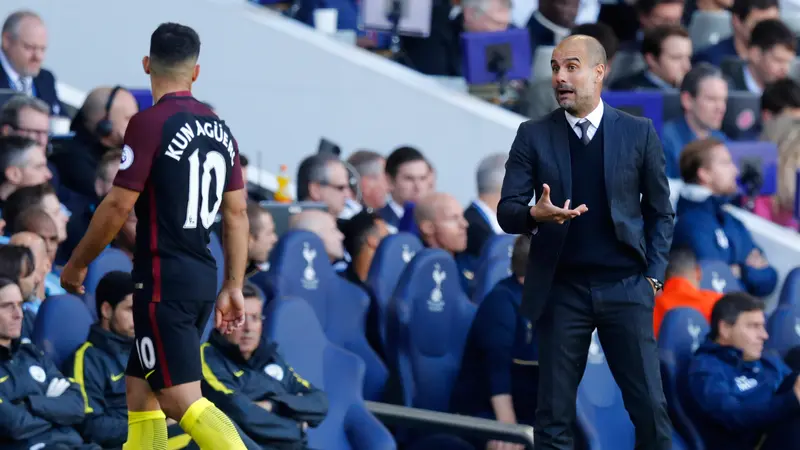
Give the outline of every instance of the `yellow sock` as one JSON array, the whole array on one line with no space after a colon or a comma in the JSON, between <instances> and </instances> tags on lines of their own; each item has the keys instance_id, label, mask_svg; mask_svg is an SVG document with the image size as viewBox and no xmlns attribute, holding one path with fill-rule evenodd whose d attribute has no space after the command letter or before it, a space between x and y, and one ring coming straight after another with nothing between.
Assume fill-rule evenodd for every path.
<instances>
[{"instance_id":1,"label":"yellow sock","mask_svg":"<svg viewBox=\"0 0 800 450\"><path fill-rule=\"evenodd\" d=\"M190 406L180 421L180 426L202 450L246 450L246 447L231 420L211 402L202 397Z\"/></svg>"},{"instance_id":2,"label":"yellow sock","mask_svg":"<svg viewBox=\"0 0 800 450\"><path fill-rule=\"evenodd\" d=\"M156 411L134 412L128 412L128 434L127 441L123 446L123 450L167 450L168 432L167 434L166 418L164 414L160 409Z\"/></svg>"}]
</instances>

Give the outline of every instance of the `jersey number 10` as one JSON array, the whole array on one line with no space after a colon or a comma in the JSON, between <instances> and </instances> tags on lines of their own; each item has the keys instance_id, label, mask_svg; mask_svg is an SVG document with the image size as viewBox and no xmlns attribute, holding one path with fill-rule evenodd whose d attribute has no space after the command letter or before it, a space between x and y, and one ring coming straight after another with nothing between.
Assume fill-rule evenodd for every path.
<instances>
[{"instance_id":1,"label":"jersey number 10","mask_svg":"<svg viewBox=\"0 0 800 450\"><path fill-rule=\"evenodd\" d=\"M197 229L198 211L202 226L207 230L214 223L216 216L221 205L224 186L226 179L226 162L222 154L216 151L211 151L206 154L202 166L202 178L200 172L200 164L199 149L196 149L188 158L190 170L189 175L189 189L186 216L183 229ZM216 192L216 201L209 210L209 200L212 177L214 177Z\"/></svg>"}]
</instances>

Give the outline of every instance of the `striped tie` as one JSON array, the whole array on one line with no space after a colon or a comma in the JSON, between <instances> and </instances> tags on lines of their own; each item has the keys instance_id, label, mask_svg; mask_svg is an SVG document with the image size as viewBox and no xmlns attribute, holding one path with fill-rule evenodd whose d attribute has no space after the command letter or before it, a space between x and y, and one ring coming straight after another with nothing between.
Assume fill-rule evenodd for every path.
<instances>
[{"instance_id":1,"label":"striped tie","mask_svg":"<svg viewBox=\"0 0 800 450\"><path fill-rule=\"evenodd\" d=\"M31 84L29 80L29 78L25 77L23 78L21 77L18 82L19 90L20 92L28 95L32 95L31 88Z\"/></svg>"}]
</instances>

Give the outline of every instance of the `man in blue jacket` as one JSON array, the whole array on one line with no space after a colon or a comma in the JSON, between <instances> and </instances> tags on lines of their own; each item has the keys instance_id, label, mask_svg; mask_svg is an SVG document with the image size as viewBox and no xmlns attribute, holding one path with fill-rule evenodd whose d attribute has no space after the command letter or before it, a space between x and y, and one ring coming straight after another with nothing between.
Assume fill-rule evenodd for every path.
<instances>
[{"instance_id":1,"label":"man in blue jacket","mask_svg":"<svg viewBox=\"0 0 800 450\"><path fill-rule=\"evenodd\" d=\"M203 372L203 394L212 401L240 427L244 433L263 448L273 450L306 450L306 429L320 424L327 414L328 403L326 394L313 386L294 371L277 351L277 345L266 338L262 333L262 320L263 300L257 288L246 282L242 290L245 301L246 322L243 327L226 336L213 330L208 342L201 346L201 353Z\"/></svg>"},{"instance_id":2,"label":"man in blue jacket","mask_svg":"<svg viewBox=\"0 0 800 450\"><path fill-rule=\"evenodd\" d=\"M23 315L22 306L23 301L22 294L17 284L7 278L0 278L0 448L7 450L21 450L55 448L90 450L100 449L95 445L85 444L81 436L72 426L79 424L84 418L83 402L78 385L65 378L49 359L31 343L23 343L20 339Z\"/></svg>"},{"instance_id":3,"label":"man in blue jacket","mask_svg":"<svg viewBox=\"0 0 800 450\"><path fill-rule=\"evenodd\" d=\"M695 404L696 418L707 449L750 450L758 447L762 450L795 449L800 448L800 379L778 357L763 354L763 346L768 337L765 327L764 303L742 291L723 296L714 306L711 317L711 330L706 341L697 351L690 364L688 378L690 397Z\"/></svg>"},{"instance_id":4,"label":"man in blue jacket","mask_svg":"<svg viewBox=\"0 0 800 450\"><path fill-rule=\"evenodd\" d=\"M729 264L732 272L741 282L749 293L758 297L768 296L775 288L777 283L777 273L757 246L744 224L723 208L737 192L737 169L728 150L722 142L712 137L690 143L682 151L679 164L682 179L686 184L682 190L677 207L677 222L674 229L673 246L686 246L692 248L699 260L718 260Z\"/></svg>"}]
</instances>

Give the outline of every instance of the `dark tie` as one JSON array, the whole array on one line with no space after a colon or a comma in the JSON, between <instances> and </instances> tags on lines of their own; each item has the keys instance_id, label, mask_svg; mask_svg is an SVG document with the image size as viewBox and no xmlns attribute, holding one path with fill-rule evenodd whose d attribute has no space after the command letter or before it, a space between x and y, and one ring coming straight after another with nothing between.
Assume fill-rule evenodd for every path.
<instances>
[{"instance_id":1,"label":"dark tie","mask_svg":"<svg viewBox=\"0 0 800 450\"><path fill-rule=\"evenodd\" d=\"M581 140L584 145L588 145L589 141L590 143L590 138L588 134L588 130L591 123L587 120L583 120L577 124L581 131Z\"/></svg>"}]
</instances>

